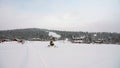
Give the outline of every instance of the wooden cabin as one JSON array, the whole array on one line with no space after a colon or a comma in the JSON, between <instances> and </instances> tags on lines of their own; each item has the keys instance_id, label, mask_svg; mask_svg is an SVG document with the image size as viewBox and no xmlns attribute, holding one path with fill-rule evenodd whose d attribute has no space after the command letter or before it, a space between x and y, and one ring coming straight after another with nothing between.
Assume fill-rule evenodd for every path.
<instances>
[{"instance_id":1,"label":"wooden cabin","mask_svg":"<svg viewBox=\"0 0 120 68\"><path fill-rule=\"evenodd\" d=\"M72 42L75 43L85 43L86 41L86 37L84 36L72 36Z\"/></svg>"}]
</instances>

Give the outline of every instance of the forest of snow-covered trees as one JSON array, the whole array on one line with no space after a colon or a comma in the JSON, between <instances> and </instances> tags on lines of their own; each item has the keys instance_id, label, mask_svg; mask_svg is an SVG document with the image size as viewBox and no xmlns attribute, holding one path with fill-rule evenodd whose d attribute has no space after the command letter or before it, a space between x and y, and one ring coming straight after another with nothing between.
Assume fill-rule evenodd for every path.
<instances>
[{"instance_id":1,"label":"forest of snow-covered trees","mask_svg":"<svg viewBox=\"0 0 120 68\"><path fill-rule=\"evenodd\" d=\"M76 39L78 41L79 41L78 43L97 43L112 44L120 44L120 33L116 33L104 32L83 32L67 31L63 31L51 30L43 29L31 28L29 29L20 29L12 30L0 31L0 40L6 39L11 41L16 38L17 39L27 40L32 41L48 41L50 37L49 36L49 32L54 32L61 36L59 39L56 40L65 40L66 38L70 41L74 43ZM81 42L80 41L81 39L83 41Z\"/></svg>"}]
</instances>

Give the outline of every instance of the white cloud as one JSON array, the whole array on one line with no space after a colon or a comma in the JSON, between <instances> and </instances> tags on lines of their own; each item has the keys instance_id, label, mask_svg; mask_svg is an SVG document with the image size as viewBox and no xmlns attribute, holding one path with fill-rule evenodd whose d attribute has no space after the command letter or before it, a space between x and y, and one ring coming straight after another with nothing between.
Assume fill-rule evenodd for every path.
<instances>
[{"instance_id":1,"label":"white cloud","mask_svg":"<svg viewBox=\"0 0 120 68\"><path fill-rule=\"evenodd\" d=\"M24 8L24 10L17 7L17 5L5 4L0 5L0 28L1 30L8 29L25 28L45 28L50 29L67 30L74 30L79 31L77 30L84 31L95 31L99 32L103 31L114 32L120 32L119 30L120 26L119 27L120 18L120 14L119 9L113 7L112 4L106 4L108 5L103 4L104 6L101 6L96 4L96 6L91 4L86 6L85 5L79 6L82 8L76 9L70 9L66 7L66 10L65 10L61 8L56 8L56 11L53 12L49 11L46 10L44 13L40 12L37 12L35 8L35 12L33 8L36 6L32 6L36 3L30 3L25 5L30 8L31 8L30 10L26 9L26 11ZM40 6L37 2L37 6L36 7L38 8ZM107 7L104 7L105 5ZM43 7L42 9L44 9ZM54 7L53 9L55 9Z\"/></svg>"}]
</instances>

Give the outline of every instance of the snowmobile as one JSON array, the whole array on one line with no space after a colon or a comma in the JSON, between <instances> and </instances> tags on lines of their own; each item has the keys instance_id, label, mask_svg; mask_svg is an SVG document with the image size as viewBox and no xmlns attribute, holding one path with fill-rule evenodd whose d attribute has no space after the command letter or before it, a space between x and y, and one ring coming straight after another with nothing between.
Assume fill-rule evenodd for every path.
<instances>
[{"instance_id":1,"label":"snowmobile","mask_svg":"<svg viewBox=\"0 0 120 68\"><path fill-rule=\"evenodd\" d=\"M53 40L50 41L50 45L47 46L49 47L56 47L54 43L53 44Z\"/></svg>"}]
</instances>

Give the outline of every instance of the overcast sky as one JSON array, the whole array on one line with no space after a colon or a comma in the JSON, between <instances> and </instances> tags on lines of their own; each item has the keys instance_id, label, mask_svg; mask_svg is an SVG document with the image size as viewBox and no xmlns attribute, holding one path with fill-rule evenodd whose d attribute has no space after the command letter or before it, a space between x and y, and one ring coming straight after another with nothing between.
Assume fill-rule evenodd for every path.
<instances>
[{"instance_id":1,"label":"overcast sky","mask_svg":"<svg viewBox=\"0 0 120 68\"><path fill-rule=\"evenodd\" d=\"M47 29L64 30L80 31L99 32L120 32L120 0L0 0L0 30L14 29L25 28L43 28Z\"/></svg>"}]
</instances>

